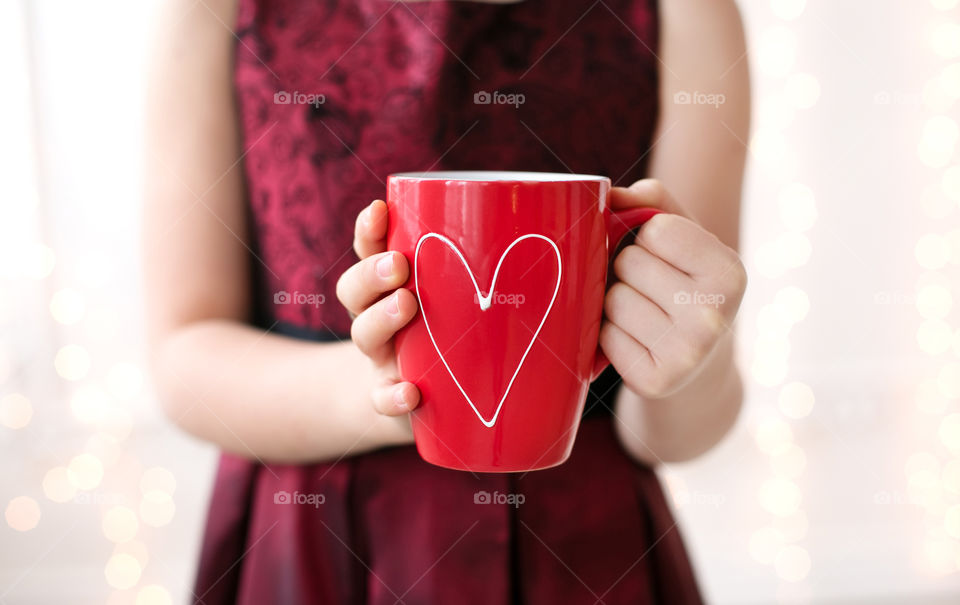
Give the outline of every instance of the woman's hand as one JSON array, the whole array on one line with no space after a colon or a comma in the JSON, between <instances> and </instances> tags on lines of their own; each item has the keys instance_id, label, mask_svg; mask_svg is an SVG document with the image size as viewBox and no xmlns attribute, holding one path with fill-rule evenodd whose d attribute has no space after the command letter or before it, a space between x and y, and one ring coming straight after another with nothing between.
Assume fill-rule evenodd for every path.
<instances>
[{"instance_id":1,"label":"woman's hand","mask_svg":"<svg viewBox=\"0 0 960 605\"><path fill-rule=\"evenodd\" d=\"M627 246L614 260L614 273L619 280L608 290L604 306L606 320L601 328L600 343L605 354L630 389L642 397L652 399L665 397L677 391L696 376L736 315L747 283L745 269L736 252L686 216L658 180L644 179L627 188L613 188L610 205L615 209L643 206L658 207L666 212L652 217L640 230L634 244Z\"/></svg>"},{"instance_id":2,"label":"woman's hand","mask_svg":"<svg viewBox=\"0 0 960 605\"><path fill-rule=\"evenodd\" d=\"M393 338L394 334L411 320L417 312L417 301L412 291L398 286L406 282L409 274L408 262L400 252L386 252L387 207L384 201L376 200L359 214L355 228L354 249L361 260L344 272L337 284L337 298L354 317L351 332L353 344L373 362L378 377L371 394L376 411L387 416L396 416L408 413L418 405L421 396L415 385L400 380L396 363Z\"/></svg>"}]
</instances>

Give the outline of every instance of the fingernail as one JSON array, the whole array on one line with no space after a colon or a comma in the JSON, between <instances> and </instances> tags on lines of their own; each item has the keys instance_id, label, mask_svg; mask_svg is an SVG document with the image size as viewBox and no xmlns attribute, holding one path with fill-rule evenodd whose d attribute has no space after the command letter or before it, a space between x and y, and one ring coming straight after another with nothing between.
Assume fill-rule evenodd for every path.
<instances>
[{"instance_id":1,"label":"fingernail","mask_svg":"<svg viewBox=\"0 0 960 605\"><path fill-rule=\"evenodd\" d=\"M393 399L396 408L402 410L409 410L409 405L404 399L403 394L401 389L397 389L394 393Z\"/></svg>"},{"instance_id":2,"label":"fingernail","mask_svg":"<svg viewBox=\"0 0 960 605\"><path fill-rule=\"evenodd\" d=\"M398 293L394 293L388 300L385 306L385 310L387 314L394 316L399 315Z\"/></svg>"},{"instance_id":3,"label":"fingernail","mask_svg":"<svg viewBox=\"0 0 960 605\"><path fill-rule=\"evenodd\" d=\"M383 278L387 278L392 277L394 265L393 254L387 254L387 255L378 260L375 264L375 269L378 275Z\"/></svg>"},{"instance_id":4,"label":"fingernail","mask_svg":"<svg viewBox=\"0 0 960 605\"><path fill-rule=\"evenodd\" d=\"M369 228L370 224L371 206L366 207L361 213L361 221L364 226Z\"/></svg>"}]
</instances>

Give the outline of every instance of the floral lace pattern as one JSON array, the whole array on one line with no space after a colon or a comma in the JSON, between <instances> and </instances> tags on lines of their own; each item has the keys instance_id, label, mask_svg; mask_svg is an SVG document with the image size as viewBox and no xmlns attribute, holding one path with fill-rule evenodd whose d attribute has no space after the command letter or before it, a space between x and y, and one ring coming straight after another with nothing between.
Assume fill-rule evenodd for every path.
<instances>
[{"instance_id":1,"label":"floral lace pattern","mask_svg":"<svg viewBox=\"0 0 960 605\"><path fill-rule=\"evenodd\" d=\"M527 170L603 174L623 185L643 177L657 112L656 12L653 3L616 0L606 2L529 0L506 5L466 2L318 1L286 0L240 2L235 79L245 151L244 161L259 279L258 302L267 323L278 321L322 334L348 335L350 319L334 297L336 280L356 259L351 248L354 218L365 205L385 195L385 179L390 172L450 169Z\"/></svg>"}]
</instances>

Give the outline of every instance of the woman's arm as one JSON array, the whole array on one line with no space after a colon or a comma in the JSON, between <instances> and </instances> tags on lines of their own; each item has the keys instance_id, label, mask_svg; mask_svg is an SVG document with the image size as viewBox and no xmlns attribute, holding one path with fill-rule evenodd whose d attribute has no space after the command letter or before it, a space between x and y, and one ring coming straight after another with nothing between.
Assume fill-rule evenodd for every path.
<instances>
[{"instance_id":1,"label":"woman's arm","mask_svg":"<svg viewBox=\"0 0 960 605\"><path fill-rule=\"evenodd\" d=\"M669 206L672 202L661 198L672 196L682 211L731 250L737 250L742 179L749 135L750 96L748 66L742 24L734 0L671 0L661 3L661 110L651 165L651 177L660 181L664 187L639 187L636 194L646 203ZM695 371L679 388L665 394L638 385L621 390L616 403L617 433L627 450L637 459L649 464L691 459L710 449L729 431L737 417L742 401L742 383L734 361L734 336L728 324L739 303L738 297L728 315L714 314L708 317L720 323L719 334ZM711 276L736 296L737 282L744 280L740 263L730 263L730 269ZM680 321L657 345L664 348L691 323ZM629 370L623 378L630 386Z\"/></svg>"},{"instance_id":2,"label":"woman's arm","mask_svg":"<svg viewBox=\"0 0 960 605\"><path fill-rule=\"evenodd\" d=\"M150 81L147 142L146 203L144 218L145 297L147 301L151 359L159 395L168 416L182 428L233 453L273 461L305 461L336 458L346 454L412 441L408 418L378 415L372 404L370 391L377 377L370 362L352 343L314 344L265 333L248 326L252 253L247 246L241 154L232 81L234 36L225 24L234 23L236 0L210 0L197 4L187 0L167 2ZM406 276L398 273L394 280L401 284Z\"/></svg>"}]
</instances>

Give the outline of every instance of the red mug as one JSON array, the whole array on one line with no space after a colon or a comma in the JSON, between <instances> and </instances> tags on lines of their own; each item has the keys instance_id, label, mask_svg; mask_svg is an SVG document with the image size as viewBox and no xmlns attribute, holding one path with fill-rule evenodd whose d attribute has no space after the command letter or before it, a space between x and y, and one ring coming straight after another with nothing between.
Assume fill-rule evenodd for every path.
<instances>
[{"instance_id":1,"label":"red mug","mask_svg":"<svg viewBox=\"0 0 960 605\"><path fill-rule=\"evenodd\" d=\"M418 315L394 337L400 377L417 385L422 398L411 419L417 449L425 461L445 467L476 472L530 471L562 464L571 452L590 382L607 363L597 345L609 262L622 237L658 212L650 207L613 211L606 207L611 180L600 176L522 172L461 172L396 173L387 179L388 248L405 254L411 273L406 285L419 299Z\"/></svg>"}]
</instances>

